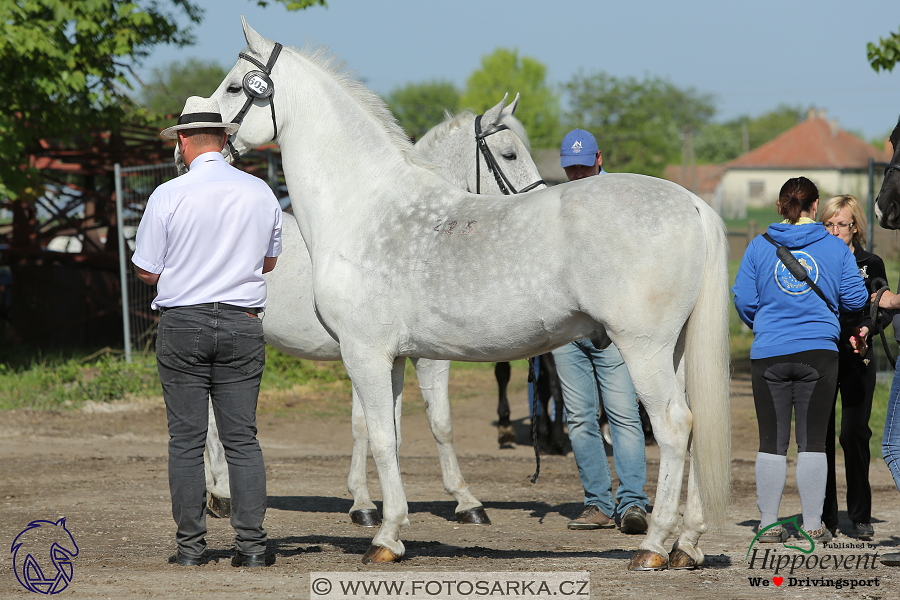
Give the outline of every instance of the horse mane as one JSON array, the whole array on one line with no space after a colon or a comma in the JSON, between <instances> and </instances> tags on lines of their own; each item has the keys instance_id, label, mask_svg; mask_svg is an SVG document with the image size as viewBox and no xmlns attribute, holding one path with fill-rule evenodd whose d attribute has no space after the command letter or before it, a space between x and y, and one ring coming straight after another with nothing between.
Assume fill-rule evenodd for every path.
<instances>
[{"instance_id":1,"label":"horse mane","mask_svg":"<svg viewBox=\"0 0 900 600\"><path fill-rule=\"evenodd\" d=\"M356 79L356 72L348 66L344 60L331 53L327 46L305 46L301 49L285 44L284 49L294 52L320 69L333 79L385 130L394 146L401 152L407 162L426 168L431 168L430 164L413 149L413 145L405 131L401 127L383 99Z\"/></svg>"},{"instance_id":2,"label":"horse mane","mask_svg":"<svg viewBox=\"0 0 900 600\"><path fill-rule=\"evenodd\" d=\"M474 121L476 117L475 113L469 109L465 109L455 116L447 109L444 114L445 121L433 127L416 142L415 148L426 155L458 129ZM507 115L501 120L522 142L530 153L530 143L524 127L518 119L511 115Z\"/></svg>"}]
</instances>

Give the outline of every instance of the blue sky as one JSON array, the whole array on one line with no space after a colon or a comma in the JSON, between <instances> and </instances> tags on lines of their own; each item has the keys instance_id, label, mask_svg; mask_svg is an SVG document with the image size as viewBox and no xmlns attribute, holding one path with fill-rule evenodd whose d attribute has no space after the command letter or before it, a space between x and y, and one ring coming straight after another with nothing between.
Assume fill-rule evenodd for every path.
<instances>
[{"instance_id":1,"label":"blue sky","mask_svg":"<svg viewBox=\"0 0 900 600\"><path fill-rule=\"evenodd\" d=\"M348 63L371 89L382 94L408 82L447 79L462 87L469 74L480 66L480 58L498 47L515 48L547 65L550 84L561 85L580 71L589 74L602 70L619 77L653 75L667 78L675 84L716 95L719 121L743 114L759 115L784 103L822 108L844 129L860 132L867 139L888 134L900 115L900 66L891 73L874 73L866 59L866 44L900 28L899 0L869 0L859 3L831 0L759 0L753 4L713 0L680 1L644 0L616 3L593 0L510 0L500 3L471 0L436 2L429 0L329 0L329 5L290 13L281 4L259 9L254 0L197 0L207 10L202 24L195 28L197 44L186 48L159 48L145 61L141 74L189 56L215 60L230 69L244 43L240 22L242 13L258 33L287 45L324 44Z\"/></svg>"}]
</instances>

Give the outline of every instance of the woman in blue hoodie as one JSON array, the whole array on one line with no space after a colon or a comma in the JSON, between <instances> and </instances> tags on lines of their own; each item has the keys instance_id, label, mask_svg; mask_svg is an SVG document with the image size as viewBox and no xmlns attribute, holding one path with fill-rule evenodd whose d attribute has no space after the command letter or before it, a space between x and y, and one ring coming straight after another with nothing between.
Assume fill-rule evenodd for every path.
<instances>
[{"instance_id":1,"label":"woman in blue hoodie","mask_svg":"<svg viewBox=\"0 0 900 600\"><path fill-rule=\"evenodd\" d=\"M760 531L776 523L787 472L786 460L793 412L798 450L796 477L803 515L803 529L816 542L830 542L831 534L821 521L827 479L826 434L834 400L838 369L839 311L857 311L864 308L868 295L853 256L845 243L830 234L815 218L818 207L818 189L808 178L800 177L788 180L781 189L777 203L778 210L784 221L771 225L765 234L751 241L743 257L733 290L738 315L755 332L751 351L751 377L759 429L760 443L756 464L757 501L760 512ZM776 254L777 246L785 246L808 276L798 281ZM788 539L788 532L780 525L763 532L758 541L779 542Z\"/></svg>"}]
</instances>

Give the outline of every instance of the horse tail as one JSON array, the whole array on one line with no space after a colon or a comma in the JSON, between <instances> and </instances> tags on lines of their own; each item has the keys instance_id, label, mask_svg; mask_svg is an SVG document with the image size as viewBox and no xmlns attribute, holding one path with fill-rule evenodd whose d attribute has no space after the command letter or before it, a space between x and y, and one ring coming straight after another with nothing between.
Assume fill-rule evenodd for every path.
<instances>
[{"instance_id":1,"label":"horse tail","mask_svg":"<svg viewBox=\"0 0 900 600\"><path fill-rule=\"evenodd\" d=\"M700 215L706 244L706 256L699 296L688 320L685 341L685 375L687 396L693 417L691 453L705 521L712 525L720 525L724 522L731 494L731 443L729 319L728 246L724 223L704 201L694 195L694 203Z\"/></svg>"}]
</instances>

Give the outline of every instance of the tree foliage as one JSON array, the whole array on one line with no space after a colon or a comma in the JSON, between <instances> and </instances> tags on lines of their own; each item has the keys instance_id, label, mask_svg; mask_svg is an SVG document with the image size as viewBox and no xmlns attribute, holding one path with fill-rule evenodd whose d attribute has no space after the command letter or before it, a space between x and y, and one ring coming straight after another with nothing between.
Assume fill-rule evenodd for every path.
<instances>
[{"instance_id":1,"label":"tree foliage","mask_svg":"<svg viewBox=\"0 0 900 600\"><path fill-rule=\"evenodd\" d=\"M872 43L867 43L867 54L868 60L872 68L877 72L881 70L891 71L900 60L900 30L891 34L885 38L879 38L878 46Z\"/></svg>"},{"instance_id":2,"label":"tree foliage","mask_svg":"<svg viewBox=\"0 0 900 600\"><path fill-rule=\"evenodd\" d=\"M713 97L692 88L682 89L662 78L648 75L642 80L632 77L618 78L602 71L591 75L577 74L564 86L569 106L564 118L567 130L578 127L591 131L597 139L603 155L604 169L619 172L630 172L661 176L665 165L681 161L683 137L686 130L697 131L709 122L715 111Z\"/></svg>"},{"instance_id":3,"label":"tree foliage","mask_svg":"<svg viewBox=\"0 0 900 600\"><path fill-rule=\"evenodd\" d=\"M70 139L89 129L114 128L123 123L139 121L143 116L129 96L131 71L159 44L185 45L192 42L192 25L200 22L203 13L197 0L0 0L0 79L3 83L4 110L0 112L0 197L14 198L27 187L34 173L24 167L29 153L37 148L40 139ZM325 3L321 0L255 0L262 6L277 2L291 10Z\"/></svg>"},{"instance_id":4,"label":"tree foliage","mask_svg":"<svg viewBox=\"0 0 900 600\"><path fill-rule=\"evenodd\" d=\"M802 121L808 109L798 106L782 105L757 117L741 116L722 123L710 123L701 128L694 140L695 155L698 162L720 164L734 159L746 152L752 150L773 139Z\"/></svg>"},{"instance_id":5,"label":"tree foliage","mask_svg":"<svg viewBox=\"0 0 900 600\"><path fill-rule=\"evenodd\" d=\"M207 97L212 94L227 74L227 70L214 61L204 61L189 57L185 62L173 62L161 68L154 69L151 80L142 89L139 97L142 105L149 111L151 121L158 126L173 124L165 116L180 114L188 97L196 95Z\"/></svg>"},{"instance_id":6,"label":"tree foliage","mask_svg":"<svg viewBox=\"0 0 900 600\"><path fill-rule=\"evenodd\" d=\"M481 67L473 72L467 80L466 88L460 101L461 108L469 108L480 113L494 106L509 92L510 100L518 93L522 95L515 116L522 122L528 133L531 144L536 147L551 147L558 144L559 98L546 81L547 69L541 62L529 57L520 57L517 50L499 48L491 54L482 56Z\"/></svg>"},{"instance_id":7,"label":"tree foliage","mask_svg":"<svg viewBox=\"0 0 900 600\"><path fill-rule=\"evenodd\" d=\"M435 125L443 121L445 110L454 111L458 110L460 98L460 92L452 82L439 80L435 80L427 83L411 83L392 90L385 100L397 118L400 124L412 139L417 140Z\"/></svg>"}]
</instances>

